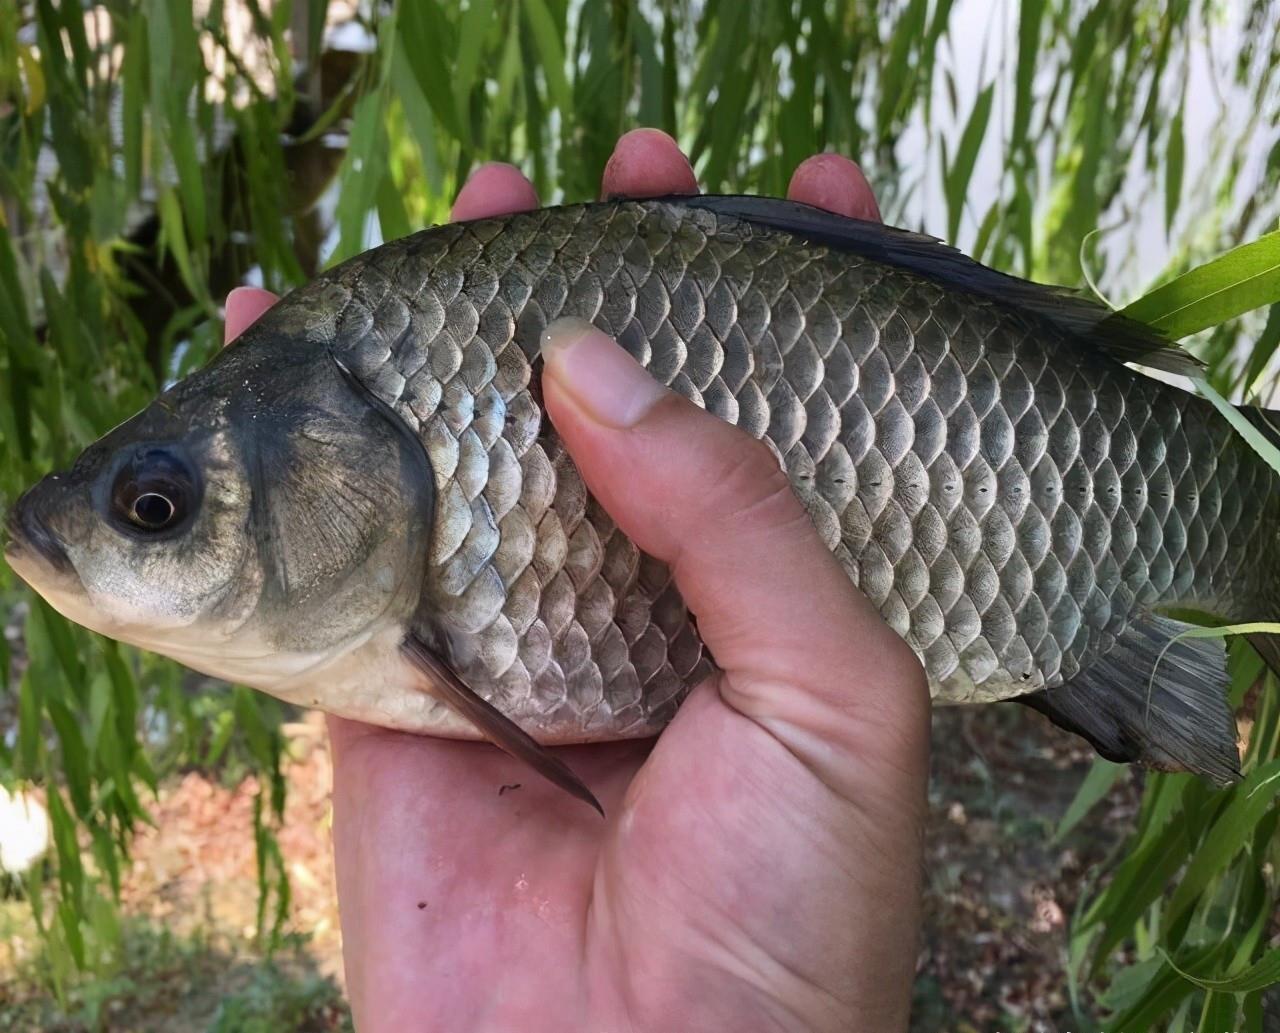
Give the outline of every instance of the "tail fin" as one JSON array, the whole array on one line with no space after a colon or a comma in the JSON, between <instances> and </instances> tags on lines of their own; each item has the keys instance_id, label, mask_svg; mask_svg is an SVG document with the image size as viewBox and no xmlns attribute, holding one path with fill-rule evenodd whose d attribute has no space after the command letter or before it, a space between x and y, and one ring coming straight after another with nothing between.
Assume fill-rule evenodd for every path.
<instances>
[{"instance_id":1,"label":"tail fin","mask_svg":"<svg viewBox=\"0 0 1280 1033\"><path fill-rule=\"evenodd\" d=\"M1087 739L1105 758L1119 762L1139 762L1159 770L1195 772L1223 786L1240 778L1236 725L1227 703L1228 679L1223 641L1218 638L1178 638L1193 625L1154 615L1132 622L1113 647L1066 684L1022 697L1018 700L1046 714L1054 723Z\"/></svg>"}]
</instances>

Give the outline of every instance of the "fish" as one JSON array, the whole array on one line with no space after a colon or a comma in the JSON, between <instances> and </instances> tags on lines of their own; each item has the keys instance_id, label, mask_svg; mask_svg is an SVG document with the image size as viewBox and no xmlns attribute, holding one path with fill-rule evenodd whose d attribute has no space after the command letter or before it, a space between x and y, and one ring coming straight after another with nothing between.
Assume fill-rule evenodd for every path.
<instances>
[{"instance_id":1,"label":"fish","mask_svg":"<svg viewBox=\"0 0 1280 1033\"><path fill-rule=\"evenodd\" d=\"M233 344L19 498L9 517L8 563L60 613L88 628L294 703L389 728L442 737L489 739L590 804L595 798L548 746L655 736L715 664L665 565L638 550L591 495L541 407L539 341L551 320L576 315L611 335L661 383L770 446L825 545L923 663L935 703L1024 702L1115 760L1197 773L1223 785L1240 776L1222 641L1183 637L1191 613L1231 622L1280 618L1278 475L1207 401L1133 367L1196 374L1198 362L1153 331L1076 294L993 271L934 238L768 197L713 195L575 204L434 227L361 253L286 296ZM1271 414L1241 409L1273 441Z\"/></svg>"}]
</instances>

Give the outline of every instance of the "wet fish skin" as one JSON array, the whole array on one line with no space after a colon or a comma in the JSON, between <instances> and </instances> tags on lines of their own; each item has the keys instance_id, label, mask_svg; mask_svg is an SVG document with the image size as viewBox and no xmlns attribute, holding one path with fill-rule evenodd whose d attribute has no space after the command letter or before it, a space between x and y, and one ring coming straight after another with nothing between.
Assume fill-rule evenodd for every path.
<instances>
[{"instance_id":1,"label":"wet fish skin","mask_svg":"<svg viewBox=\"0 0 1280 1033\"><path fill-rule=\"evenodd\" d=\"M341 315L321 331L421 436L441 487L424 612L433 641L448 643L461 674L508 713L556 740L632 734L657 727L710 665L663 568L640 556L593 501L540 413L534 369L540 332L556 316L576 314L612 334L662 382L775 447L820 533L886 618L922 655L939 699L958 702L1005 698L1068 680L1111 644L1132 614L1158 603L1176 603L1233 618L1274 609L1270 572L1250 558L1275 554L1276 478L1206 403L1089 351L1046 322L1038 325L993 299L969 298L905 272L700 210L653 202L548 210L436 230L374 251L317 288L314 309Z\"/></svg>"},{"instance_id":2,"label":"wet fish skin","mask_svg":"<svg viewBox=\"0 0 1280 1033\"><path fill-rule=\"evenodd\" d=\"M1013 279L1006 298L960 267L956 283L838 245L841 229L797 233L702 202L620 201L549 209L435 228L362 254L284 299L226 352L94 449L104 455L149 439L213 438L228 470L219 489L251 541L238 543L262 584L284 585L274 551L285 545L314 577L309 600L341 571L349 602L341 617L295 610L288 590L237 591L239 621L217 625L223 655L174 647L173 634L115 622L106 631L290 698L375 723L435 734L474 736L476 731L416 683L395 657L406 633L440 654L466 684L544 743L651 735L669 719L688 689L714 668L665 567L637 550L593 500L540 408L537 365L539 337L551 319L574 314L610 333L661 382L772 446L823 539L888 621L920 654L939 702L975 702L1018 697L1078 682L1153 608L1175 605L1234 620L1276 617L1277 478L1205 401L1126 368L1049 304L1026 306ZM424 450L431 481L392 498L388 488L414 464L343 435L360 410L331 371L335 362L394 414ZM302 389L335 418L285 450L263 470L251 415L291 442L302 421L292 396ZM115 547L78 548L93 508L83 502L75 521L55 528L81 575ZM282 508L305 518L267 533L253 511L284 494ZM934 247L877 227L910 260ZM283 468L318 490L273 482ZM147 561L129 555L136 580L147 580ZM91 606L72 603L72 616L89 624ZM381 586L362 573L376 554Z\"/></svg>"}]
</instances>

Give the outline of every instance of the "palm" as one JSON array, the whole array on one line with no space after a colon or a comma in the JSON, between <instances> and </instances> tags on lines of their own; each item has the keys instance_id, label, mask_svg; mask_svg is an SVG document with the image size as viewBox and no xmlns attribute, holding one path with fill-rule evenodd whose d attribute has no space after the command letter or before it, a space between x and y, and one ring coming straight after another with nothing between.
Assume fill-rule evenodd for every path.
<instances>
[{"instance_id":1,"label":"palm","mask_svg":"<svg viewBox=\"0 0 1280 1033\"><path fill-rule=\"evenodd\" d=\"M669 563L709 645L728 672L695 689L659 741L564 748L565 759L603 803L606 821L485 744L430 740L332 718L335 852L349 992L363 1033L385 1030L847 1029L903 1027L915 943L921 818L928 722L924 678L913 655L859 594L818 538L769 452L750 448L741 433L682 402L642 433L618 435L593 424L545 371L543 400L593 492L643 550ZM623 137L605 172L604 195L675 195L697 189L691 169L668 137L636 132ZM825 154L798 168L789 196L863 218L879 218L873 197L855 165ZM532 186L510 167L487 166L469 180L454 207L458 219L536 207ZM227 339L233 338L275 299L248 288L227 300Z\"/></svg>"},{"instance_id":2,"label":"palm","mask_svg":"<svg viewBox=\"0 0 1280 1033\"><path fill-rule=\"evenodd\" d=\"M379 971L349 972L350 980L377 998L363 1003L385 1029L401 1029L430 1017L430 1028L521 1029L611 1029L624 1018L640 1028L808 1028L852 1005L840 992L851 988L841 960L879 947L861 938L863 899L855 893L858 869L884 860L859 854L875 835L850 839L831 792L771 736L723 703L713 682L698 689L659 742L565 748L565 758L601 798L608 819L529 777L504 754L468 743L431 741L334 721L334 740L346 776L335 792L336 819L360 828L339 843L338 871L360 871L360 886L342 885L347 956ZM395 948L393 957L362 950L365 936ZM778 937L781 925L827 934ZM380 858L342 854L378 849Z\"/></svg>"}]
</instances>

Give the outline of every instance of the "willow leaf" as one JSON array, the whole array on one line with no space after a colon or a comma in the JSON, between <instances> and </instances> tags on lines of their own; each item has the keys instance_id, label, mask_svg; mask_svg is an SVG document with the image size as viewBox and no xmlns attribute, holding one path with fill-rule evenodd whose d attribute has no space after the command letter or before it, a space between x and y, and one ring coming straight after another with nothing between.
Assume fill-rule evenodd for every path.
<instances>
[{"instance_id":1,"label":"willow leaf","mask_svg":"<svg viewBox=\"0 0 1280 1033\"><path fill-rule=\"evenodd\" d=\"M994 83L990 83L979 93L959 141L954 161L945 176L945 189L949 218L949 238L953 243L957 236L969 185L989 122L992 106Z\"/></svg>"},{"instance_id":2,"label":"willow leaf","mask_svg":"<svg viewBox=\"0 0 1280 1033\"><path fill-rule=\"evenodd\" d=\"M1122 314L1149 324L1175 340L1220 324L1259 307L1280 302L1280 231L1275 231L1234 249L1206 264L1191 270L1150 292L1122 310Z\"/></svg>"},{"instance_id":3,"label":"willow leaf","mask_svg":"<svg viewBox=\"0 0 1280 1033\"><path fill-rule=\"evenodd\" d=\"M1046 4L1044 0L1024 0L1019 9L1019 32L1014 114L1011 136L1011 150L1016 152L1026 146L1032 106L1032 87L1038 66L1037 59Z\"/></svg>"},{"instance_id":4,"label":"willow leaf","mask_svg":"<svg viewBox=\"0 0 1280 1033\"><path fill-rule=\"evenodd\" d=\"M1280 947L1269 951L1253 965L1243 971L1231 976L1220 978L1207 978L1184 970L1166 956L1166 961L1180 975L1188 981L1203 989L1224 994L1233 993L1248 993L1264 989L1280 982Z\"/></svg>"},{"instance_id":5,"label":"willow leaf","mask_svg":"<svg viewBox=\"0 0 1280 1033\"><path fill-rule=\"evenodd\" d=\"M1167 907L1165 921L1172 923L1197 900L1212 878L1226 866L1240 850L1244 849L1254 828L1271 807L1280 791L1280 758L1254 769L1246 780L1233 790L1230 802L1208 831L1193 855Z\"/></svg>"},{"instance_id":6,"label":"willow leaf","mask_svg":"<svg viewBox=\"0 0 1280 1033\"><path fill-rule=\"evenodd\" d=\"M1113 763L1102 758L1097 758L1081 783L1076 795L1071 802L1055 830L1052 841L1056 843L1061 841L1106 795L1126 768L1122 765Z\"/></svg>"},{"instance_id":7,"label":"willow leaf","mask_svg":"<svg viewBox=\"0 0 1280 1033\"><path fill-rule=\"evenodd\" d=\"M524 8L531 28L545 78L549 97L553 106L559 108L562 113L569 114L573 111L572 95L566 76L564 50L560 31L545 0L524 0Z\"/></svg>"},{"instance_id":8,"label":"willow leaf","mask_svg":"<svg viewBox=\"0 0 1280 1033\"><path fill-rule=\"evenodd\" d=\"M1280 449L1263 435L1237 408L1229 403L1204 378L1197 378L1193 381L1197 388L1255 451L1275 469L1280 473Z\"/></svg>"},{"instance_id":9,"label":"willow leaf","mask_svg":"<svg viewBox=\"0 0 1280 1033\"><path fill-rule=\"evenodd\" d=\"M1185 142L1184 138L1183 111L1180 107L1170 125L1166 156L1165 195L1165 230L1167 235L1171 233L1181 199L1183 178Z\"/></svg>"}]
</instances>

